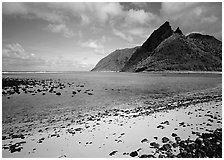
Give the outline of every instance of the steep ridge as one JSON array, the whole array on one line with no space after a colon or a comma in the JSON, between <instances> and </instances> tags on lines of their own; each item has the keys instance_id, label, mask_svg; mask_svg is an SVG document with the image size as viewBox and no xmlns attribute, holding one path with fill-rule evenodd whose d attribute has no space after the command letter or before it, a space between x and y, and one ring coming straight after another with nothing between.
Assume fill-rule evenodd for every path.
<instances>
[{"instance_id":1,"label":"steep ridge","mask_svg":"<svg viewBox=\"0 0 224 160\"><path fill-rule=\"evenodd\" d=\"M135 71L137 72L142 71L148 71L169 70L180 70L203 71L221 71L222 61L221 53L222 51L222 45L220 41L211 36L204 35L196 33L191 34L187 36L187 37L179 33L175 33L171 36L162 42L153 52L151 56L144 60L138 63L137 67Z\"/></svg>"},{"instance_id":2,"label":"steep ridge","mask_svg":"<svg viewBox=\"0 0 224 160\"><path fill-rule=\"evenodd\" d=\"M124 67L125 63L129 60L132 55L139 47L135 47L133 48L119 49L111 53L107 56L100 60L96 65L91 71L119 71Z\"/></svg>"},{"instance_id":3,"label":"steep ridge","mask_svg":"<svg viewBox=\"0 0 224 160\"><path fill-rule=\"evenodd\" d=\"M152 33L148 39L139 47L124 49L117 50L110 54L106 57L101 60L92 71L115 71L132 72L151 71L170 70L181 71L179 70L196 71L222 71L222 42L218 40L214 37L209 35L203 35L199 33L192 33L186 36L183 33L179 27L174 31L172 29L169 23L170 22L166 22Z\"/></svg>"},{"instance_id":4,"label":"steep ridge","mask_svg":"<svg viewBox=\"0 0 224 160\"><path fill-rule=\"evenodd\" d=\"M133 71L135 70L135 66L139 61L143 60L149 56L150 56L151 52L164 40L169 37L173 34L173 31L169 23L167 21L162 25L150 35L150 36L143 44L140 48L135 51L132 56L122 69L121 71Z\"/></svg>"}]
</instances>

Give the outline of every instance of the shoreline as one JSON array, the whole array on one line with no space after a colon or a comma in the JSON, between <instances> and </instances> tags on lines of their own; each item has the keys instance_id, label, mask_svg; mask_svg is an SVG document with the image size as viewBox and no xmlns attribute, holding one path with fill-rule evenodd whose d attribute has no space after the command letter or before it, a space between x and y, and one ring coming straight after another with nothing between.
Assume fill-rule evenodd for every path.
<instances>
[{"instance_id":1,"label":"shoreline","mask_svg":"<svg viewBox=\"0 0 224 160\"><path fill-rule=\"evenodd\" d=\"M51 73L54 74L66 73L81 72L100 72L105 73L103 72L110 73L180 73L181 75L181 73L185 74L183 73L192 74L222 74L222 71L190 71L186 70L180 71L172 71L168 70L160 71L150 71L134 72L128 72L112 71L93 71L89 70L91 71L2 71L2 74L30 74L34 73L39 74L47 74Z\"/></svg>"},{"instance_id":2,"label":"shoreline","mask_svg":"<svg viewBox=\"0 0 224 160\"><path fill-rule=\"evenodd\" d=\"M172 139L168 135L172 131L176 131L171 124L173 115L177 113L177 117L182 118L184 115L190 122L192 121L186 117L192 117L184 113L196 114L194 118L199 119L198 114L191 111L191 109L195 110L195 108L211 110L213 110L209 117L217 117L211 120L214 123L205 123L199 133L196 131L192 135L194 139L197 134L199 136L203 133L211 133L215 131L215 129L222 127L222 120L221 113L217 113L217 109L222 108L222 94L218 85L216 88L177 95L171 97L151 100L151 101L144 100L143 106L139 107L135 107L130 109L116 108L103 111L96 111L96 114L90 113L80 114L77 120L71 117L66 113L59 115L58 124L57 120L52 122L48 121L43 121L42 124L47 123L41 127L38 127L38 122L35 130L21 135L20 133L4 135L3 146L3 157L61 157L85 157L85 153L89 153L89 157L137 157L153 155L155 157L159 157L160 155L167 156L157 148L156 152L154 152L156 148L148 150L146 146L150 146L154 137L145 137L144 132L154 131L159 134L162 130L163 135L157 136L157 139L161 139L164 137L169 137L168 139ZM65 146L70 144L69 141L74 141L75 143L68 147L66 152L64 148L60 148L64 151L49 151L52 146L57 142L66 148ZM207 119L206 112L203 111L200 115L203 118ZM140 142L133 142L132 136L135 135ZM178 134L180 138L186 140L189 135L182 135L182 137ZM10 147L15 145L14 152L10 154ZM196 129L198 123L196 121L191 124ZM160 146L168 146L169 142L164 144L160 142ZM178 152L173 152L172 156L180 154ZM71 151L74 147L80 151ZM187 121L182 124L186 124L186 128L189 126ZM54 124L50 128L48 122ZM100 139L103 135L105 142ZM181 119L178 119L178 123L182 123ZM134 146L139 146L138 149L132 147ZM164 116L168 118L165 121ZM157 142L153 144L158 146ZM117 134L118 138L114 138ZM104 154L99 154L103 151ZM107 142L110 138L112 140ZM67 121L63 121L67 118ZM210 127L216 127L213 129Z\"/></svg>"}]
</instances>

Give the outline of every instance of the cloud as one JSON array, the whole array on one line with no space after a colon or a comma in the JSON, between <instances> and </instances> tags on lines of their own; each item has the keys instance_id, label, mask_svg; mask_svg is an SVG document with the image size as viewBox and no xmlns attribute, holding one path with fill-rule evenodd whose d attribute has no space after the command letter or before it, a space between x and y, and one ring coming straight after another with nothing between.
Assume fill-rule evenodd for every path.
<instances>
[{"instance_id":1,"label":"cloud","mask_svg":"<svg viewBox=\"0 0 224 160\"><path fill-rule=\"evenodd\" d=\"M31 3L13 2L3 2L3 7L2 11L3 15L17 15L21 16L24 18L37 18L42 19L46 21L55 22L63 22L66 17L59 12L57 12L53 10L49 10L47 3Z\"/></svg>"},{"instance_id":2,"label":"cloud","mask_svg":"<svg viewBox=\"0 0 224 160\"><path fill-rule=\"evenodd\" d=\"M87 63L82 60L78 60L74 58L70 57L58 56L50 58L44 58L40 57L33 53L28 52L18 43L11 43L13 44L8 44L3 46L2 55L2 62L3 70L6 71L14 70L21 71L36 71L40 70L45 71L43 70L54 71L66 71L85 70L90 70L95 65Z\"/></svg>"},{"instance_id":3,"label":"cloud","mask_svg":"<svg viewBox=\"0 0 224 160\"><path fill-rule=\"evenodd\" d=\"M14 43L3 46L2 52L2 56L3 70L12 70L24 68L22 69L25 70L29 68L31 69L34 67L39 66L45 64L46 61L40 57L36 56L36 54L27 52L19 43Z\"/></svg>"},{"instance_id":4,"label":"cloud","mask_svg":"<svg viewBox=\"0 0 224 160\"><path fill-rule=\"evenodd\" d=\"M201 23L211 23L215 22L218 18L217 17L218 14L220 14L222 10L217 10L217 8L219 4L217 3L197 3L193 2L191 3L187 2L177 3L173 2L171 3L166 2L162 3L161 13L164 18L167 18L176 22L178 22L186 26L190 26ZM220 13L218 13L216 12L220 12Z\"/></svg>"},{"instance_id":5,"label":"cloud","mask_svg":"<svg viewBox=\"0 0 224 160\"><path fill-rule=\"evenodd\" d=\"M63 56L58 56L55 58L50 60L49 65L50 66L48 66L50 70L63 71L77 71L75 70L84 71L89 70L93 68L93 64L90 64L83 61L83 58L82 60L78 60L74 58L67 58Z\"/></svg>"},{"instance_id":6,"label":"cloud","mask_svg":"<svg viewBox=\"0 0 224 160\"><path fill-rule=\"evenodd\" d=\"M98 22L98 25L103 25L108 22L113 23L112 21L123 23L125 19L130 23L138 23L142 24L147 22L152 19L159 18L150 12L146 12L142 9L134 10L132 9L128 10L124 10L124 7L120 3L112 2L90 3L92 2L84 3L26 3L18 2L20 3L13 2L7 3L9 2L3 2L3 15L19 15L25 18L39 18L48 21L52 23L60 22L60 23L71 20L78 22L77 24L87 25L89 24ZM143 5L144 3L140 4Z\"/></svg>"},{"instance_id":7,"label":"cloud","mask_svg":"<svg viewBox=\"0 0 224 160\"><path fill-rule=\"evenodd\" d=\"M112 31L114 34L115 35L129 42L133 42L133 37L129 35L127 35L124 33L114 28L113 27Z\"/></svg>"},{"instance_id":8,"label":"cloud","mask_svg":"<svg viewBox=\"0 0 224 160\"><path fill-rule=\"evenodd\" d=\"M28 12L25 6L21 3L9 3L3 2L2 5L2 10L3 14L10 15L15 14L19 14L24 15L28 13Z\"/></svg>"},{"instance_id":9,"label":"cloud","mask_svg":"<svg viewBox=\"0 0 224 160\"><path fill-rule=\"evenodd\" d=\"M27 59L31 59L35 57L35 54L31 53L27 53L19 43L14 43L16 44L7 44L3 49L2 55L3 53L3 58L9 58L22 59L26 60Z\"/></svg>"},{"instance_id":10,"label":"cloud","mask_svg":"<svg viewBox=\"0 0 224 160\"><path fill-rule=\"evenodd\" d=\"M222 3L218 2L214 3L197 3L193 2L191 3L187 2L183 3L176 3L172 2L172 3L165 2L163 3L162 3L160 12L162 17L167 20L167 19L175 24L180 26L184 32L185 31L187 33L192 31L195 30L199 32L206 31L207 33L205 34L209 34L213 35L216 33L220 32L222 27ZM210 26L212 25L213 27ZM222 35L218 36L219 37Z\"/></svg>"},{"instance_id":11,"label":"cloud","mask_svg":"<svg viewBox=\"0 0 224 160\"><path fill-rule=\"evenodd\" d=\"M126 21L130 23L137 23L142 24L147 23L150 19L151 17L154 18L153 15L153 14L148 13L143 10L137 10L129 9L131 10L127 11Z\"/></svg>"},{"instance_id":12,"label":"cloud","mask_svg":"<svg viewBox=\"0 0 224 160\"><path fill-rule=\"evenodd\" d=\"M86 24L90 24L92 22L100 22L100 24L105 24L109 20L122 14L123 10L122 11L122 6L118 3L108 3L110 2L104 3L93 3L90 2L86 3L49 3L49 8L51 9L55 9L64 13L67 13L73 16L70 16L70 19L74 19L84 25Z\"/></svg>"},{"instance_id":13,"label":"cloud","mask_svg":"<svg viewBox=\"0 0 224 160\"><path fill-rule=\"evenodd\" d=\"M138 27L134 28L132 28L128 30L128 33L132 34L131 35L140 37L145 39L145 38L149 37L149 35L153 32L153 28Z\"/></svg>"},{"instance_id":14,"label":"cloud","mask_svg":"<svg viewBox=\"0 0 224 160\"><path fill-rule=\"evenodd\" d=\"M86 47L92 49L93 49L94 53L100 55L104 55L106 53L106 49L105 51L103 44L102 46L103 41L104 43L106 38L104 35L100 40L90 40L83 42L80 41L79 43L81 47Z\"/></svg>"},{"instance_id":15,"label":"cloud","mask_svg":"<svg viewBox=\"0 0 224 160\"><path fill-rule=\"evenodd\" d=\"M74 32L70 29L64 24L50 24L47 26L47 30L48 30L54 33L63 33L63 34L66 38L70 38L74 36Z\"/></svg>"},{"instance_id":16,"label":"cloud","mask_svg":"<svg viewBox=\"0 0 224 160\"><path fill-rule=\"evenodd\" d=\"M99 43L95 40L89 40L85 42L80 42L80 43L82 47L87 47L95 49L98 49L103 48L102 44Z\"/></svg>"},{"instance_id":17,"label":"cloud","mask_svg":"<svg viewBox=\"0 0 224 160\"><path fill-rule=\"evenodd\" d=\"M212 15L212 16L202 18L201 21L203 23L213 23L217 21L218 19L218 18Z\"/></svg>"}]
</instances>

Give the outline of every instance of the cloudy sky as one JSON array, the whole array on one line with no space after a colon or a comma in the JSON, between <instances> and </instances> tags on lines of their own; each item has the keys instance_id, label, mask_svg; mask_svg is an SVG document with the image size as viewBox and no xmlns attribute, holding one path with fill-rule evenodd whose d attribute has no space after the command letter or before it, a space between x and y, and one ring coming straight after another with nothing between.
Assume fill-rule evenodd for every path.
<instances>
[{"instance_id":1,"label":"cloudy sky","mask_svg":"<svg viewBox=\"0 0 224 160\"><path fill-rule=\"evenodd\" d=\"M179 26L185 35L191 32L199 32L215 36L220 41L222 37L222 7L221 3L158 3L160 2L148 3L144 2L138 3L133 2L129 3L64 3L18 3L2 2L2 71L28 70L55 71L78 71L89 70L94 67L99 60L118 48L134 47L143 43L155 29L168 20L174 30Z\"/></svg>"}]
</instances>

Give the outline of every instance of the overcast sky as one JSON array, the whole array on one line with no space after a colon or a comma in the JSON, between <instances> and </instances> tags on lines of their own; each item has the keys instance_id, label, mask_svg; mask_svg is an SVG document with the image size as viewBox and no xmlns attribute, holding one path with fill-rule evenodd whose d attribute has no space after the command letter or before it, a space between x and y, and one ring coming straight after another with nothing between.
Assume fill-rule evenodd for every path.
<instances>
[{"instance_id":1,"label":"overcast sky","mask_svg":"<svg viewBox=\"0 0 224 160\"><path fill-rule=\"evenodd\" d=\"M121 48L133 47L137 45L141 45L149 36L153 31L166 21L169 21L174 31L178 25L185 35L191 32L198 32L215 36L220 41L222 37L222 3L158 3L148 3L144 2L138 3L55 3L17 3L3 2L2 5L2 68L3 71L10 70L24 70L28 71L32 70L51 71L75 71L88 70L92 69L99 60L115 50Z\"/></svg>"}]
</instances>

